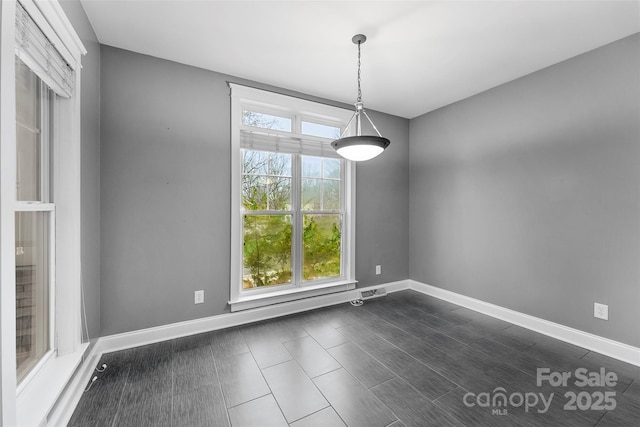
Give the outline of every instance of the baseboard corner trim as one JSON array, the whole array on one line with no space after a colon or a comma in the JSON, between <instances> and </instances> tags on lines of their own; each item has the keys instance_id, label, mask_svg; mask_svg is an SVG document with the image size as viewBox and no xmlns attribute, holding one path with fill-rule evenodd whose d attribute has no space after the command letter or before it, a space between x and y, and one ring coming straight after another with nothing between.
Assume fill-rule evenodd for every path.
<instances>
[{"instance_id":1,"label":"baseboard corner trim","mask_svg":"<svg viewBox=\"0 0 640 427\"><path fill-rule=\"evenodd\" d=\"M461 306L514 324L598 353L608 356L633 365L640 366L640 348L623 343L536 317L490 303L410 279L410 289L456 304Z\"/></svg>"}]
</instances>

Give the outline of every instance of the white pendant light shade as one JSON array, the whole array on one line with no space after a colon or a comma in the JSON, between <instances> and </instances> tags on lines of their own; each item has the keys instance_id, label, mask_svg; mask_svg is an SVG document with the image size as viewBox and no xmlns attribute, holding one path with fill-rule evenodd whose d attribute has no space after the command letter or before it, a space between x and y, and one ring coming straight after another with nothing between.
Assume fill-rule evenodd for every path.
<instances>
[{"instance_id":1,"label":"white pendant light shade","mask_svg":"<svg viewBox=\"0 0 640 427\"><path fill-rule=\"evenodd\" d=\"M355 112L346 127L340 138L331 143L332 147L336 150L338 154L347 159L354 161L363 161L372 159L382 153L390 144L389 139L383 137L365 111L362 101L361 82L360 76L361 72L360 67L360 45L366 41L366 36L359 34L352 37L352 42L358 45L358 97L355 106ZM361 131L362 115L367 119L377 134L377 136L373 135L362 135ZM356 135L347 137L344 136L355 118Z\"/></svg>"},{"instance_id":2,"label":"white pendant light shade","mask_svg":"<svg viewBox=\"0 0 640 427\"><path fill-rule=\"evenodd\" d=\"M369 160L381 154L390 143L388 139L382 137L370 136L355 136L351 137L342 138L333 142L332 145L339 155L349 160L356 161L364 161Z\"/></svg>"}]
</instances>

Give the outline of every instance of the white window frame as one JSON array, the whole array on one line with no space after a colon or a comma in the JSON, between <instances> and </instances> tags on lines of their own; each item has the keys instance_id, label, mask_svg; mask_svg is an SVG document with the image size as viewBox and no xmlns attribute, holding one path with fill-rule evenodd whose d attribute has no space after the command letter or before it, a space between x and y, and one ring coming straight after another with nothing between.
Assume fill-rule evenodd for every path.
<instances>
[{"instance_id":1,"label":"white window frame","mask_svg":"<svg viewBox=\"0 0 640 427\"><path fill-rule=\"evenodd\" d=\"M87 52L57 1L19 0L33 19L75 72L73 93L70 99L56 98L57 119L53 137L57 142L54 154L57 163L53 176L56 205L55 232L56 237L55 290L55 316L54 351L37 366L37 371L27 376L17 389L15 351L15 212L19 208L16 198L15 38L16 0L8 0L0 3L0 131L1 140L0 147L0 323L0 425L43 425L48 414L82 359L89 343L82 343L81 308L81 267L80 154L80 83L81 57Z\"/></svg>"},{"instance_id":2,"label":"white window frame","mask_svg":"<svg viewBox=\"0 0 640 427\"><path fill-rule=\"evenodd\" d=\"M243 211L241 199L242 183L241 130L257 129L242 123L242 110L249 110L293 119L291 132L272 130L267 132L287 136L296 136L303 121L335 126L343 129L352 115L352 111L341 108L237 84L229 83L231 90L231 244L230 303L231 311L237 311L314 296L354 289L357 282L355 278L355 162L344 160L340 175L344 185L343 203L342 266L342 277L308 282L302 286L292 285L279 285L262 289L243 290L241 286L242 282L243 243L242 217L249 212ZM326 144L328 139L304 135L305 140L315 140ZM301 257L301 253L295 253L294 259ZM299 196L292 194L294 198Z\"/></svg>"}]
</instances>

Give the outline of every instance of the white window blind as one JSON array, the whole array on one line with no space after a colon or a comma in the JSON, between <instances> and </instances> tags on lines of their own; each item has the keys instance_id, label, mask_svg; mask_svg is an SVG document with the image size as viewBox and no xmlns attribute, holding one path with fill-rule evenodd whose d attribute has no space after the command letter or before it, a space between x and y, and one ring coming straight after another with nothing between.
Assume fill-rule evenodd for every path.
<instances>
[{"instance_id":1,"label":"white window blind","mask_svg":"<svg viewBox=\"0 0 640 427\"><path fill-rule=\"evenodd\" d=\"M16 6L16 55L35 72L42 81L60 96L67 98L71 97L74 84L74 71L64 59L60 53L43 32L22 5L18 2Z\"/></svg>"},{"instance_id":2,"label":"white window blind","mask_svg":"<svg viewBox=\"0 0 640 427\"><path fill-rule=\"evenodd\" d=\"M240 148L262 151L266 151L290 153L312 156L336 158L342 159L331 146L331 140L321 141L317 139L308 139L301 137L286 136L279 134L271 134L263 132L240 130Z\"/></svg>"}]
</instances>

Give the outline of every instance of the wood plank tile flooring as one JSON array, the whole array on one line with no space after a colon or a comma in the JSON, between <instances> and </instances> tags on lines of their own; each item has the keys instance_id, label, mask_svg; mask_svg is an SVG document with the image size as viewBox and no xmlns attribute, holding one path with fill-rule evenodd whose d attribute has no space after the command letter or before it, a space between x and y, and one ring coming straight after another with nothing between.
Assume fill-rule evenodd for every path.
<instances>
[{"instance_id":1,"label":"wood plank tile flooring","mask_svg":"<svg viewBox=\"0 0 640 427\"><path fill-rule=\"evenodd\" d=\"M401 291L356 307L345 304L229 329L192 336L103 355L100 365L107 362L108 368L81 398L68 426L136 426L212 426L255 427L278 426L306 427L357 426L370 427L433 426L640 426L640 368L413 291ZM603 370L617 374L616 384L583 386L575 371L581 368L590 376ZM565 386L544 381L537 384L538 367L571 374Z\"/></svg>"}]
</instances>

